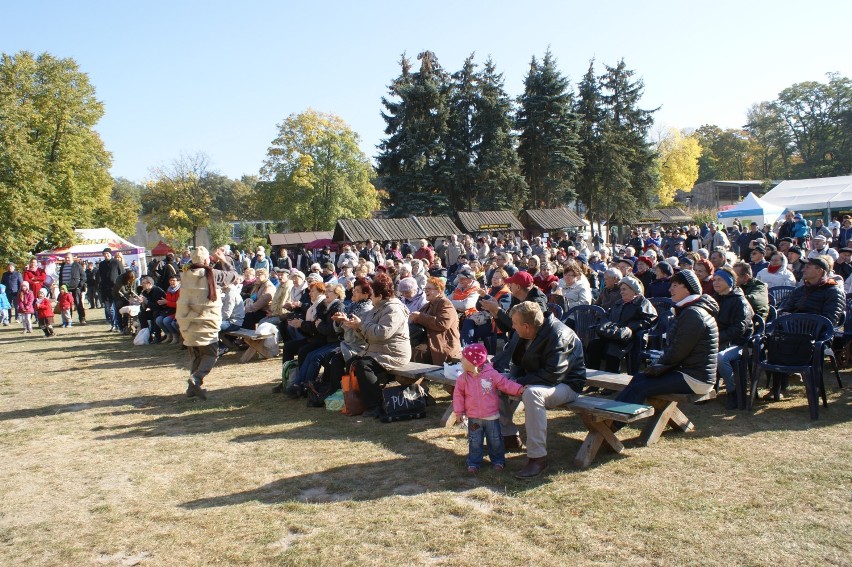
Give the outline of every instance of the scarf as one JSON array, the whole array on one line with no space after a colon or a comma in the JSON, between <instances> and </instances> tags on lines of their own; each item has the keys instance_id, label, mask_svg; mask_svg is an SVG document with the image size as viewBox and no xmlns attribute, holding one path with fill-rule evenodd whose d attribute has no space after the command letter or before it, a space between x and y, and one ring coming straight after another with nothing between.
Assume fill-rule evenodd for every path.
<instances>
[{"instance_id":1,"label":"scarf","mask_svg":"<svg viewBox=\"0 0 852 567\"><path fill-rule=\"evenodd\" d=\"M216 299L217 288L216 287L215 279L212 268L208 265L191 264L189 269L203 269L206 277L208 290L208 300L213 301Z\"/></svg>"},{"instance_id":2,"label":"scarf","mask_svg":"<svg viewBox=\"0 0 852 567\"><path fill-rule=\"evenodd\" d=\"M478 289L478 285L471 284L468 288L463 290L458 287L455 288L452 295L452 300L464 300L468 298L471 294L475 294ZM469 316L476 311L476 307L472 307L465 311L465 316Z\"/></svg>"},{"instance_id":3,"label":"scarf","mask_svg":"<svg viewBox=\"0 0 852 567\"><path fill-rule=\"evenodd\" d=\"M774 274L778 272L783 266L779 265L780 266L776 266L768 265L767 269L769 273Z\"/></svg>"}]
</instances>

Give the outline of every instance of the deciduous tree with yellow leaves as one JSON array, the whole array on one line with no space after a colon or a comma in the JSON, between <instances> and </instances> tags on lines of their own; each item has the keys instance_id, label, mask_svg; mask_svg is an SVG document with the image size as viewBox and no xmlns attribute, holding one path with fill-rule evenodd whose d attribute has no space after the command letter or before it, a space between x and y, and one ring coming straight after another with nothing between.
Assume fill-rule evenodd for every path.
<instances>
[{"instance_id":1,"label":"deciduous tree with yellow leaves","mask_svg":"<svg viewBox=\"0 0 852 567\"><path fill-rule=\"evenodd\" d=\"M359 136L339 117L309 109L303 113L289 115L279 126L279 133L269 149L261 171L261 181L256 187L257 206L267 217L286 221L292 231L331 230L339 218L368 218L378 206L377 192L370 180L374 172L366 155L358 148Z\"/></svg>"},{"instance_id":2,"label":"deciduous tree with yellow leaves","mask_svg":"<svg viewBox=\"0 0 852 567\"><path fill-rule=\"evenodd\" d=\"M673 201L675 195L678 190L690 191L698 178L699 168L699 160L702 150L695 134L686 135L675 129L669 129L661 138L657 145L659 172L659 181L657 189L658 198L661 205L670 205Z\"/></svg>"}]
</instances>

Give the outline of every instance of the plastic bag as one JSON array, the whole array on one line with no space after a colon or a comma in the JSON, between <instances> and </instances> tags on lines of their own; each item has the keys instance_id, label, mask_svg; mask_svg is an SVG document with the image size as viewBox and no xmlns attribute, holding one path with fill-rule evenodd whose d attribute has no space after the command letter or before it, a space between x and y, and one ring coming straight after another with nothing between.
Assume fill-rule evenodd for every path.
<instances>
[{"instance_id":1,"label":"plastic bag","mask_svg":"<svg viewBox=\"0 0 852 567\"><path fill-rule=\"evenodd\" d=\"M448 379L458 380L463 371L460 363L450 364L444 362L444 376Z\"/></svg>"},{"instance_id":2,"label":"plastic bag","mask_svg":"<svg viewBox=\"0 0 852 567\"><path fill-rule=\"evenodd\" d=\"M150 330L147 328L142 328L136 335L133 340L133 344L138 346L145 345L149 343L150 335Z\"/></svg>"},{"instance_id":3,"label":"plastic bag","mask_svg":"<svg viewBox=\"0 0 852 567\"><path fill-rule=\"evenodd\" d=\"M327 410L339 412L343 409L344 405L343 390L341 389L335 392L327 397L324 401L325 406Z\"/></svg>"}]
</instances>

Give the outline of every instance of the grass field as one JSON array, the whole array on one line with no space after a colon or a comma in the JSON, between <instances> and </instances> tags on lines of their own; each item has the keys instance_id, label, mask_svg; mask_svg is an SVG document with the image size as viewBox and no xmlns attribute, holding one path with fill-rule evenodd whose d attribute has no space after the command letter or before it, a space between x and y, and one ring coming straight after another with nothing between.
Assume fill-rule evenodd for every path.
<instances>
[{"instance_id":1,"label":"grass field","mask_svg":"<svg viewBox=\"0 0 852 567\"><path fill-rule=\"evenodd\" d=\"M387 424L312 408L269 392L280 371L279 359L240 364L233 354L225 356L207 380L208 402L185 398L186 354L176 346L133 347L128 338L110 334L96 314L91 326L57 330L57 337L22 336L19 327L0 327L0 565L620 565L852 565L852 407L849 390L839 392L831 377L829 408L811 423L800 384L789 401L759 407L755 413L724 411L720 402L686 408L698 428L690 434L667 432L656 446L644 449L629 441L624 457L604 451L590 470L576 471L571 464L585 431L579 419L569 412L552 412L549 424L550 469L542 478L526 483L510 476L523 465L524 455L510 455L507 471L470 477L465 471L466 441L463 430L439 428L438 421L449 397L433 387L440 404L425 420ZM639 432L627 427L618 435L629 440Z\"/></svg>"}]
</instances>

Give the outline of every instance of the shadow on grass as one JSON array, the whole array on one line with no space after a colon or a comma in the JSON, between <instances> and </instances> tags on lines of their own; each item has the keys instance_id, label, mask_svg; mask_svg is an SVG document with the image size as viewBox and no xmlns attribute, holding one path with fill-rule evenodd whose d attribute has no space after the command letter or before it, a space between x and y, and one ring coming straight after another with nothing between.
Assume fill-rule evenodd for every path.
<instances>
[{"instance_id":1,"label":"shadow on grass","mask_svg":"<svg viewBox=\"0 0 852 567\"><path fill-rule=\"evenodd\" d=\"M240 435L232 440L239 443L262 442L283 438L299 441L362 443L377 444L399 456L368 462L354 462L317 471L285 477L252 489L185 502L179 506L186 509L203 509L257 502L274 505L289 502L320 503L379 500L393 496L409 496L434 492L461 492L481 487L500 492L522 492L549 481L547 474L531 482L516 480L511 473L520 469L527 458L521 454L508 454L506 471L499 473L491 471L487 459L477 476L466 473L464 456L431 440L420 439L417 435L425 430L439 427L437 411L424 420L384 424L372 418L346 417L341 414L322 416L328 413L319 408L317 422L292 428L282 434ZM452 437L460 437L461 431L446 430ZM356 450L352 458L359 458Z\"/></svg>"}]
</instances>

